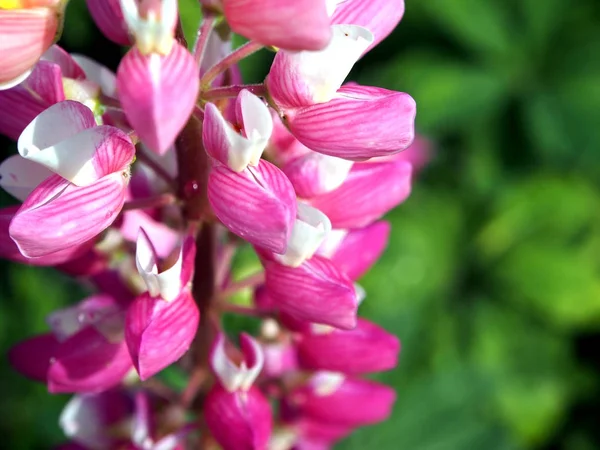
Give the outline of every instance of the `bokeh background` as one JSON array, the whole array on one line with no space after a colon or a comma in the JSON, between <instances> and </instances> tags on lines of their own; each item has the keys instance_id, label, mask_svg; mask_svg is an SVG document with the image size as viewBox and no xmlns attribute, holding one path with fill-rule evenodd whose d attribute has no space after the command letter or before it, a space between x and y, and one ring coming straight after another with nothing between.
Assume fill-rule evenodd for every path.
<instances>
[{"instance_id":1,"label":"bokeh background","mask_svg":"<svg viewBox=\"0 0 600 450\"><path fill-rule=\"evenodd\" d=\"M360 312L400 336L403 346L399 368L376 377L396 387L399 397L390 421L360 430L339 445L339 449L471 450L518 450L533 449L600 450L600 4L599 0L407 0L406 15L394 34L361 60L351 75L354 80L410 93L418 103L417 128L431 143L433 156L429 166L418 175L411 198L388 216L394 227L389 248L377 266L361 282L369 294ZM0 353L20 339L46 329L44 318L52 310L80 299L86 291L53 270L0 263ZM67 396L49 396L43 387L18 377L3 359L0 371L0 449L47 449L64 439L56 421ZM123 51L103 39L91 22L83 0L71 0L62 44L67 50L92 55L114 70ZM268 69L268 53L258 55L242 66L247 81L260 81ZM181 1L187 31L191 31L199 19L196 0ZM0 144L4 156L16 150L6 139ZM8 196L0 197L2 204L12 203Z\"/></svg>"}]
</instances>

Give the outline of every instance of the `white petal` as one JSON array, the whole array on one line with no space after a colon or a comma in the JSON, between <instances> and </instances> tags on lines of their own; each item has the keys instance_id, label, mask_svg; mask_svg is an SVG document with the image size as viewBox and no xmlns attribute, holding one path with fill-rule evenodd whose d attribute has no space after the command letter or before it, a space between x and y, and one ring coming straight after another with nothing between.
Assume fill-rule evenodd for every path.
<instances>
[{"instance_id":1,"label":"white petal","mask_svg":"<svg viewBox=\"0 0 600 450\"><path fill-rule=\"evenodd\" d=\"M261 141L267 142L270 138L273 131L273 120L268 107L260 98L246 90L242 90L240 94L241 110L243 121L244 130L248 138L256 142Z\"/></svg>"},{"instance_id":2,"label":"white petal","mask_svg":"<svg viewBox=\"0 0 600 450\"><path fill-rule=\"evenodd\" d=\"M345 378L344 374L335 372L320 371L314 374L310 382L313 387L316 394L320 396L326 396L334 393L339 387L343 382Z\"/></svg>"},{"instance_id":3,"label":"white petal","mask_svg":"<svg viewBox=\"0 0 600 450\"><path fill-rule=\"evenodd\" d=\"M18 155L14 155L4 160L0 166L0 186L7 192L19 200L24 201L33 190L45 179L53 173L51 171L39 164L28 160Z\"/></svg>"},{"instance_id":4,"label":"white petal","mask_svg":"<svg viewBox=\"0 0 600 450\"><path fill-rule=\"evenodd\" d=\"M76 54L72 54L71 56L84 72L87 78L88 79L99 85L103 93L104 94L111 97L116 97L116 75L106 67L98 63L92 59L82 55Z\"/></svg>"},{"instance_id":5,"label":"white petal","mask_svg":"<svg viewBox=\"0 0 600 450\"><path fill-rule=\"evenodd\" d=\"M294 267L298 267L307 259L313 256L313 255L321 245L331 230L331 222L327 216L317 209L298 201L298 213L286 251L283 255L275 255L279 262L287 266Z\"/></svg>"},{"instance_id":6,"label":"white petal","mask_svg":"<svg viewBox=\"0 0 600 450\"><path fill-rule=\"evenodd\" d=\"M248 390L254 382L260 373L264 364L264 355L261 347L254 339L250 338L249 340L252 346L252 350L254 354L255 362L252 367L249 368L244 361L238 366L230 359L226 352L226 342L224 334L220 334L217 338L216 342L211 354L211 366L222 384L230 393L239 390Z\"/></svg>"}]
</instances>

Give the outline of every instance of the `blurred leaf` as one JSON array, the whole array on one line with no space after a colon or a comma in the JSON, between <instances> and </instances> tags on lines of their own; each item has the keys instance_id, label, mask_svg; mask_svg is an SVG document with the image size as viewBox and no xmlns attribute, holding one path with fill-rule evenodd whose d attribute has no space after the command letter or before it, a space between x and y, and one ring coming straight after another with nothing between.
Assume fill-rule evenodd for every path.
<instances>
[{"instance_id":1,"label":"blurred leaf","mask_svg":"<svg viewBox=\"0 0 600 450\"><path fill-rule=\"evenodd\" d=\"M562 0L545 0L542 6L538 0L517 0L516 4L518 5L525 20L525 26L527 31L528 41L532 41L533 44L540 45L549 44L549 39L554 31L561 25L564 14L569 5Z\"/></svg>"},{"instance_id":2,"label":"blurred leaf","mask_svg":"<svg viewBox=\"0 0 600 450\"><path fill-rule=\"evenodd\" d=\"M498 74L476 67L448 60L436 55L416 54L386 64L371 72L363 75L360 81L365 84L375 84L369 80L376 78L377 83L385 86L390 89L408 92L415 98L418 108L416 125L425 132L431 132L442 129L446 130L452 127L469 127L473 119L489 114L501 107L505 96L505 86Z\"/></svg>"},{"instance_id":3,"label":"blurred leaf","mask_svg":"<svg viewBox=\"0 0 600 450\"><path fill-rule=\"evenodd\" d=\"M491 52L503 53L511 50L512 38L514 31L506 9L506 1L490 0L485 1L477 0L428 0L418 3L420 7L424 8L436 22L447 29L451 36L458 39L467 46L482 53Z\"/></svg>"},{"instance_id":4,"label":"blurred leaf","mask_svg":"<svg viewBox=\"0 0 600 450\"><path fill-rule=\"evenodd\" d=\"M179 6L181 22L185 37L189 48L192 49L195 41L198 28L202 18L200 3L196 0L179 0Z\"/></svg>"},{"instance_id":5,"label":"blurred leaf","mask_svg":"<svg viewBox=\"0 0 600 450\"><path fill-rule=\"evenodd\" d=\"M65 18L65 23L69 25L64 27L62 36L61 38L68 47L76 51L82 52L91 45L94 39L97 28L88 11L85 0L73 0L68 3Z\"/></svg>"},{"instance_id":6,"label":"blurred leaf","mask_svg":"<svg viewBox=\"0 0 600 450\"><path fill-rule=\"evenodd\" d=\"M560 336L553 335L514 313L488 302L480 301L472 311L474 327L472 338L472 361L493 384L492 391L496 404L496 412L511 429L515 435L527 448L543 442L565 414L565 409L578 387L574 380L574 369L568 345Z\"/></svg>"}]
</instances>

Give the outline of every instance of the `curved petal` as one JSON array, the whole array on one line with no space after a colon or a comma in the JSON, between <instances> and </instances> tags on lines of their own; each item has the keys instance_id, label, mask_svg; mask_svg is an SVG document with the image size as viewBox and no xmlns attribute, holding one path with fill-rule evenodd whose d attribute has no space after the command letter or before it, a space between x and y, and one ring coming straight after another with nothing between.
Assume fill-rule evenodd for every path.
<instances>
[{"instance_id":1,"label":"curved petal","mask_svg":"<svg viewBox=\"0 0 600 450\"><path fill-rule=\"evenodd\" d=\"M98 27L107 38L120 45L131 45L132 41L129 35L121 9L119 0L86 0L87 6L94 21Z\"/></svg>"}]
</instances>

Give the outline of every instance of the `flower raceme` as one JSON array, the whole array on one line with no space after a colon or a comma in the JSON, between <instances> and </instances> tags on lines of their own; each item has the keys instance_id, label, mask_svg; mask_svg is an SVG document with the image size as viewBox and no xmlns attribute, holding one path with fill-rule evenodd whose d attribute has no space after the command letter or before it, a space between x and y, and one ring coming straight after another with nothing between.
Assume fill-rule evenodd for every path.
<instances>
[{"instance_id":1,"label":"flower raceme","mask_svg":"<svg viewBox=\"0 0 600 450\"><path fill-rule=\"evenodd\" d=\"M59 420L69 442L60 448L160 450L218 446L224 450L255 449L330 448L357 428L387 419L395 399L394 390L362 376L396 367L400 351L400 340L379 326L356 315L367 294L358 282L385 251L392 226L381 217L408 198L415 173L432 156L426 139L414 138L415 103L408 94L346 81L354 63L392 31L404 14L403 0L268 0L202 0L203 18L190 51L178 31L179 13L176 0L100 0L87 2L92 18L109 40L127 47L115 74L86 56L69 54L54 43L65 1L0 1L0 132L16 141L18 153L0 163L0 186L22 204L0 208L0 256L23 264L49 266L82 280L96 291L82 301L48 315L49 331L16 344L9 353L10 363L26 377L46 384L51 393L75 393ZM264 84L243 84L238 62L264 46L277 52ZM260 331L253 337L222 319L230 314L254 316L260 323ZM233 32L247 37L249 42L233 50ZM173 385L172 379L184 380L185 388ZM248 251L257 257L247 264Z\"/></svg>"}]
</instances>

